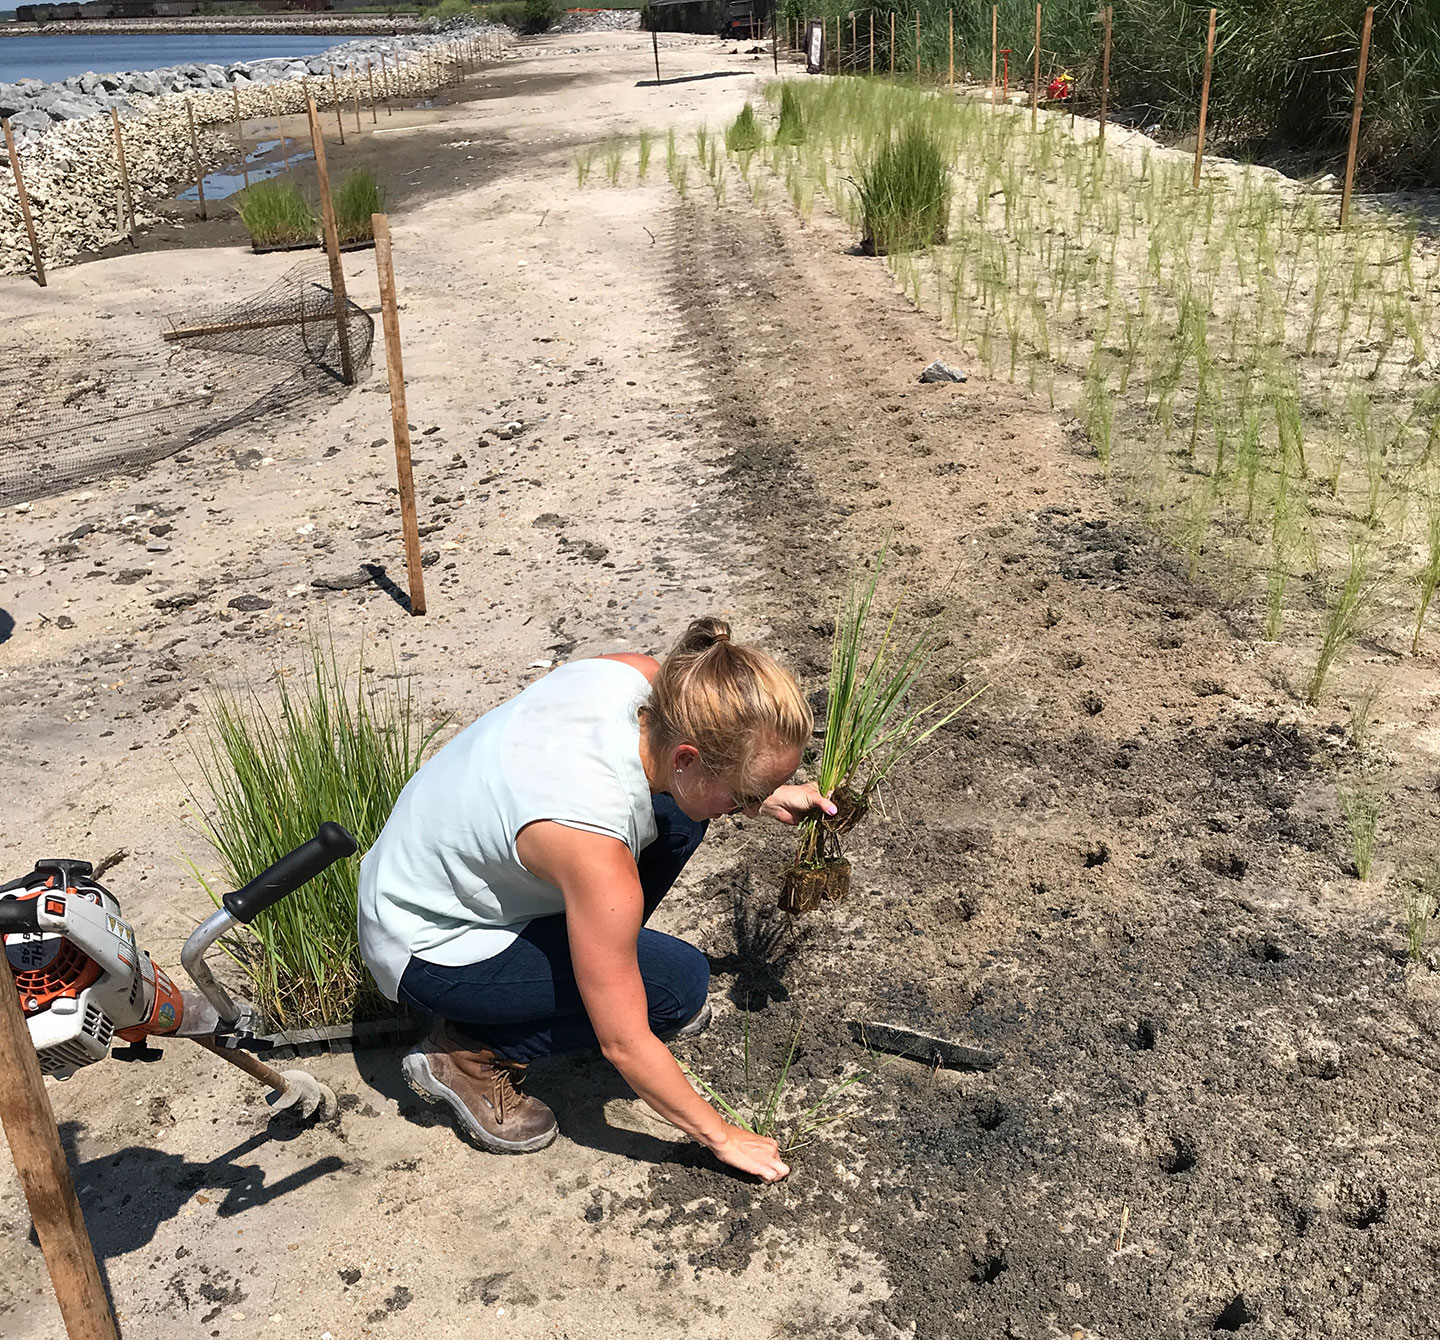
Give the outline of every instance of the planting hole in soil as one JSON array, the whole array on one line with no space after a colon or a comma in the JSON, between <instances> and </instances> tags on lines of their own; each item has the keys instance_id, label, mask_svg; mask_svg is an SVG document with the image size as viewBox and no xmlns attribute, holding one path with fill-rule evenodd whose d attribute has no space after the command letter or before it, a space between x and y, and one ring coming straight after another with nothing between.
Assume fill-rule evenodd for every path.
<instances>
[{"instance_id":1,"label":"planting hole in soil","mask_svg":"<svg viewBox=\"0 0 1440 1340\"><path fill-rule=\"evenodd\" d=\"M1194 1146L1186 1139L1179 1137L1171 1137L1170 1148L1161 1155L1159 1162L1162 1170L1173 1177L1192 1171L1196 1166L1197 1158Z\"/></svg>"},{"instance_id":2,"label":"planting hole in soil","mask_svg":"<svg viewBox=\"0 0 1440 1340\"><path fill-rule=\"evenodd\" d=\"M1150 1018L1142 1017L1137 1022L1133 1032L1130 1036L1130 1043L1133 1048L1144 1051L1153 1050L1156 1045L1159 1031L1157 1022Z\"/></svg>"},{"instance_id":3,"label":"planting hole in soil","mask_svg":"<svg viewBox=\"0 0 1440 1340\"><path fill-rule=\"evenodd\" d=\"M1214 1331L1237 1332L1243 1327L1260 1320L1259 1311L1253 1310L1243 1293L1234 1296L1215 1316L1212 1326Z\"/></svg>"}]
</instances>

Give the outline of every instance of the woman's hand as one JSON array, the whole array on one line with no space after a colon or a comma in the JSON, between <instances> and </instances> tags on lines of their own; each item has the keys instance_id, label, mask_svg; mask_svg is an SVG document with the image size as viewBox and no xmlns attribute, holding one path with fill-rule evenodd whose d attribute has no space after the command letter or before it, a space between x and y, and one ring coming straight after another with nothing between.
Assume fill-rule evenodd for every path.
<instances>
[{"instance_id":1,"label":"woman's hand","mask_svg":"<svg viewBox=\"0 0 1440 1340\"><path fill-rule=\"evenodd\" d=\"M741 1127L727 1123L723 1126L720 1140L710 1145L713 1153L723 1162L743 1172L757 1176L767 1183L773 1183L788 1175L791 1168L780 1158L778 1144L774 1139L756 1134Z\"/></svg>"},{"instance_id":2,"label":"woman's hand","mask_svg":"<svg viewBox=\"0 0 1440 1340\"><path fill-rule=\"evenodd\" d=\"M834 816L837 811L835 805L821 793L812 782L801 785L792 784L779 787L761 804L758 812L788 826L794 826L818 809L827 815Z\"/></svg>"}]
</instances>

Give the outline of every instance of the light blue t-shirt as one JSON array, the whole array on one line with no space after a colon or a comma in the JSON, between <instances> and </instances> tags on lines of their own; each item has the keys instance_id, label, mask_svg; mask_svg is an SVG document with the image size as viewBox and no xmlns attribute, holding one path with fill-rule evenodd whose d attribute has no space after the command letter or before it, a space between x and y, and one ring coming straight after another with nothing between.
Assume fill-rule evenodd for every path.
<instances>
[{"instance_id":1,"label":"light blue t-shirt","mask_svg":"<svg viewBox=\"0 0 1440 1340\"><path fill-rule=\"evenodd\" d=\"M412 954L435 964L457 966L482 961L503 951L531 918L564 912L562 892L525 870L516 853L516 837L529 822L549 820L617 838L636 855L656 837L652 797L640 758L638 709L649 699L650 685L644 674L623 662L587 659L558 668L462 731L419 769L406 786L379 837L362 860L359 885L359 944L363 956L383 994L396 1000L399 982Z\"/></svg>"}]
</instances>

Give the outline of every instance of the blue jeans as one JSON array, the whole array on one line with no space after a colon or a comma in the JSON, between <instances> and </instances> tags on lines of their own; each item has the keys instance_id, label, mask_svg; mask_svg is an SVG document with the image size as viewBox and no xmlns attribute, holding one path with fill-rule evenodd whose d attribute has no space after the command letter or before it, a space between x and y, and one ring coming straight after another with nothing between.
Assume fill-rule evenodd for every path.
<instances>
[{"instance_id":1,"label":"blue jeans","mask_svg":"<svg viewBox=\"0 0 1440 1340\"><path fill-rule=\"evenodd\" d=\"M450 1021L453 1035L516 1062L528 1062L543 1056L595 1048L598 1044L575 980L564 914L532 919L509 947L496 956L471 965L443 966L411 956L398 988L401 1002ZM646 994L650 1027L657 1034L674 1029L695 1015L706 1002L710 974L707 957L686 941L642 927L637 942L638 963ZM689 820L667 794L653 797L658 839L641 851L637 863L644 900L644 920L648 920L702 840L708 824Z\"/></svg>"}]
</instances>

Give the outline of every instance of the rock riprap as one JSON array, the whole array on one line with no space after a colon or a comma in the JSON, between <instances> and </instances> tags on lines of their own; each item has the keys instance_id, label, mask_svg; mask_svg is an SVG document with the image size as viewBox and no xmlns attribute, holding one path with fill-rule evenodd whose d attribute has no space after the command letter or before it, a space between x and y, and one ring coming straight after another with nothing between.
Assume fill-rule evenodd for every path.
<instances>
[{"instance_id":1,"label":"rock riprap","mask_svg":"<svg viewBox=\"0 0 1440 1340\"><path fill-rule=\"evenodd\" d=\"M185 99L194 110L204 168L238 160L234 121L235 97L246 119L304 113L307 93L322 107L333 106L332 68L341 102L368 101L372 70L378 91L405 98L432 93L451 78L457 33L437 32L369 38L344 43L310 58L279 57L224 65L192 64L142 72L84 73L54 85L30 80L0 85L0 114L10 120L45 265L63 265L85 251L103 248L125 236L119 169L110 114L113 107L121 118L126 158L139 224L154 220L141 205L144 198L171 195L194 178ZM32 262L13 178L0 153L0 275L29 271ZM464 37L486 30L507 39L510 31L496 24L465 29Z\"/></svg>"}]
</instances>

